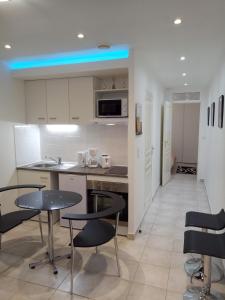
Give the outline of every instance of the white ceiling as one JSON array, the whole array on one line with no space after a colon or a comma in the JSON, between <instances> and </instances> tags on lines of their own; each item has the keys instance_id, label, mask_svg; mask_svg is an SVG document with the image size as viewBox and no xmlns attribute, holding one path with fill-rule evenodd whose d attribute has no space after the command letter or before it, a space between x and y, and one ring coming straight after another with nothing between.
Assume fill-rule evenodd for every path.
<instances>
[{"instance_id":1,"label":"white ceiling","mask_svg":"<svg viewBox=\"0 0 225 300\"><path fill-rule=\"evenodd\" d=\"M181 88L185 80L180 74L185 71L188 75L186 80L190 83L192 89L199 89L205 86L212 77L222 58L225 47L225 0L88 0L12 0L8 2L0 3L0 59L5 60L17 57L77 50L95 47L98 43L127 44L131 47L138 47L147 49L149 56L149 60L153 70L165 87L172 88ZM177 17L181 17L184 21L180 26L175 26L172 21ZM87 37L82 40L76 38L77 32L83 32ZM178 61L181 55L185 55L188 59L184 62ZM6 43L13 45L11 50L3 49Z\"/></svg>"}]
</instances>

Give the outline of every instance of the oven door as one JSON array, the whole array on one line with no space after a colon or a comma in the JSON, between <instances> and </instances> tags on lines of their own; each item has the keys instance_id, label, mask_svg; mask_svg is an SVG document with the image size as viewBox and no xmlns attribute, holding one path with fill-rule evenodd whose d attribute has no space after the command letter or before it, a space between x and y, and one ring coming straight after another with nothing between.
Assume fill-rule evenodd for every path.
<instances>
[{"instance_id":1,"label":"oven door","mask_svg":"<svg viewBox=\"0 0 225 300\"><path fill-rule=\"evenodd\" d=\"M97 211L101 211L111 207L111 202L112 200L110 198L102 196L98 196L97 201ZM87 205L88 213L93 213L96 211L96 207L95 196L90 193L92 193L92 189L88 189ZM128 193L118 193L117 191L117 194L121 195L125 201L126 205L122 212L120 214L120 221L128 222ZM109 219L115 220L115 215L111 215L106 218Z\"/></svg>"},{"instance_id":2,"label":"oven door","mask_svg":"<svg viewBox=\"0 0 225 300\"><path fill-rule=\"evenodd\" d=\"M121 117L122 115L122 99L99 99L97 102L97 117Z\"/></svg>"}]
</instances>

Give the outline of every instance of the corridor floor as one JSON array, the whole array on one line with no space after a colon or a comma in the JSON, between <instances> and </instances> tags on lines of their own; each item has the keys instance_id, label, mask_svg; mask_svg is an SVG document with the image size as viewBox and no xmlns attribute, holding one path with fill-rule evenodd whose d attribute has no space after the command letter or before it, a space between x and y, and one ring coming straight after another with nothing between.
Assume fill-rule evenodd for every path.
<instances>
[{"instance_id":1,"label":"corridor floor","mask_svg":"<svg viewBox=\"0 0 225 300\"><path fill-rule=\"evenodd\" d=\"M188 257L182 254L183 246L183 239L185 212L192 210L208 212L209 208L203 184L196 182L196 177L192 175L185 175L177 174L165 187L160 188L150 208L145 217L142 227L142 233L133 241L123 237L119 237L119 251L121 270L121 278L117 277L117 272L114 254L113 242L99 248L99 253L95 254L93 249L79 249L76 254L74 286L74 293L79 294L71 297L69 293L69 274L70 260L64 260L57 263L59 274L54 276L50 267L46 266L31 270L28 267L29 262L40 259L46 250L41 247L38 228L36 222L28 222L18 227L3 237L3 248L0 254L0 299L21 300L33 299L70 300L95 299L102 300L180 300L186 287L190 282L183 269L184 262ZM55 242L56 254L68 252L69 230L56 225L54 229ZM224 291L224 282L213 285L220 291ZM48 230L45 226L45 235Z\"/></svg>"}]
</instances>

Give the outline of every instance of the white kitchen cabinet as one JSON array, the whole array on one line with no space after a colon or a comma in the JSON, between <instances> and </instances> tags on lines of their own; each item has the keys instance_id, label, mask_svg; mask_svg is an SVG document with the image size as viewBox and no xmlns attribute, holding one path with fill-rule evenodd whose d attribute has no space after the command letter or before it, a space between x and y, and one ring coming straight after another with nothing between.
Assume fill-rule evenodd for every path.
<instances>
[{"instance_id":1,"label":"white kitchen cabinet","mask_svg":"<svg viewBox=\"0 0 225 300\"><path fill-rule=\"evenodd\" d=\"M69 108L68 87L68 79L52 79L46 81L47 99L47 107L48 123L51 124L62 124L69 123Z\"/></svg>"},{"instance_id":2,"label":"white kitchen cabinet","mask_svg":"<svg viewBox=\"0 0 225 300\"><path fill-rule=\"evenodd\" d=\"M36 184L45 185L46 187L44 188L45 190L56 189L58 188L58 181L57 174L55 173L45 172L41 171L25 170L18 170L17 173L18 180L18 184ZM37 191L37 189L22 189L18 191L20 195L31 192L36 191ZM59 219L59 213L58 211L54 211L53 216L53 222L56 223ZM47 212L41 212L42 220L43 222L47 222ZM36 220L39 218L35 217L34 219Z\"/></svg>"},{"instance_id":3,"label":"white kitchen cabinet","mask_svg":"<svg viewBox=\"0 0 225 300\"><path fill-rule=\"evenodd\" d=\"M79 78L73 78L69 79L69 108L70 114L69 112L70 123L74 123L79 124L86 123L92 121L94 118L94 95L93 78L91 77L81 77Z\"/></svg>"},{"instance_id":4,"label":"white kitchen cabinet","mask_svg":"<svg viewBox=\"0 0 225 300\"><path fill-rule=\"evenodd\" d=\"M86 176L82 175L64 174L59 174L59 190L69 191L74 192L81 194L82 198L81 202L78 204L74 206L65 209L61 209L60 212L60 225L68 227L70 225L69 224L68 220L61 219L63 218L61 217L67 213L87 213L87 191L86 180ZM85 221L73 221L73 228L80 229L82 229L86 223Z\"/></svg>"},{"instance_id":5,"label":"white kitchen cabinet","mask_svg":"<svg viewBox=\"0 0 225 300\"><path fill-rule=\"evenodd\" d=\"M26 81L25 84L26 107L26 115L27 123L32 124L43 124L47 123L47 116L46 95L46 81L44 80L36 80L34 81Z\"/></svg>"}]
</instances>

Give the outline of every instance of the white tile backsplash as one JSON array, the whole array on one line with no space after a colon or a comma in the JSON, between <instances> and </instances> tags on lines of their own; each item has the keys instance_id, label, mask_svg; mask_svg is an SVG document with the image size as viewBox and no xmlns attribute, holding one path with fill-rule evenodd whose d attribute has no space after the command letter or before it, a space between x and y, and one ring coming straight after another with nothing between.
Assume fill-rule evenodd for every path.
<instances>
[{"instance_id":1,"label":"white tile backsplash","mask_svg":"<svg viewBox=\"0 0 225 300\"><path fill-rule=\"evenodd\" d=\"M128 136L127 126L125 125L105 126L107 125L92 124L94 125L78 126L77 131L73 132L50 132L45 125L40 125L41 156L43 160L47 157L54 157L61 156L64 161L77 161L77 152L85 150L89 148L94 147L99 149L99 154L103 153L108 154L112 157L112 164L127 165L128 148L127 144Z\"/></svg>"}]
</instances>

